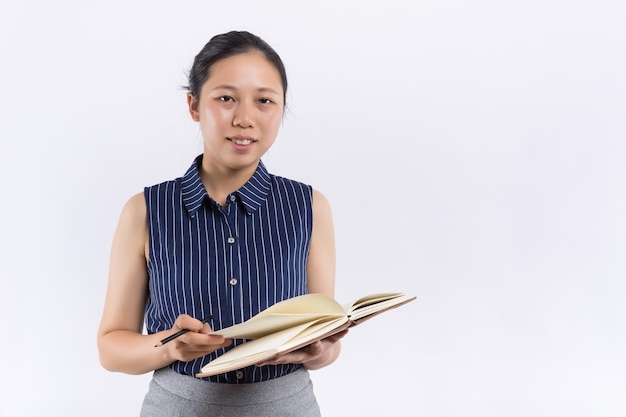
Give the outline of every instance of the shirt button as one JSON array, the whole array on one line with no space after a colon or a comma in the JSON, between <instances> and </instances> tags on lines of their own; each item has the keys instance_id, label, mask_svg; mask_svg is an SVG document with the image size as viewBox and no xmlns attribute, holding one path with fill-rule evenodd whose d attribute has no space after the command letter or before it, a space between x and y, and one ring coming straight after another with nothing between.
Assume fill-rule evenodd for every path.
<instances>
[{"instance_id":1,"label":"shirt button","mask_svg":"<svg viewBox=\"0 0 626 417\"><path fill-rule=\"evenodd\" d=\"M243 379L244 377L244 372L242 371L237 371L236 374L236 378L239 379Z\"/></svg>"},{"instance_id":2,"label":"shirt button","mask_svg":"<svg viewBox=\"0 0 626 417\"><path fill-rule=\"evenodd\" d=\"M230 196L230 200L231 202L235 202L236 198L237 197L233 194L231 195Z\"/></svg>"},{"instance_id":3,"label":"shirt button","mask_svg":"<svg viewBox=\"0 0 626 417\"><path fill-rule=\"evenodd\" d=\"M229 281L230 285L235 286L238 282L239 281L235 278L233 278Z\"/></svg>"},{"instance_id":4,"label":"shirt button","mask_svg":"<svg viewBox=\"0 0 626 417\"><path fill-rule=\"evenodd\" d=\"M229 244L233 244L235 242L235 238L233 237L229 237L227 240L227 241Z\"/></svg>"}]
</instances>

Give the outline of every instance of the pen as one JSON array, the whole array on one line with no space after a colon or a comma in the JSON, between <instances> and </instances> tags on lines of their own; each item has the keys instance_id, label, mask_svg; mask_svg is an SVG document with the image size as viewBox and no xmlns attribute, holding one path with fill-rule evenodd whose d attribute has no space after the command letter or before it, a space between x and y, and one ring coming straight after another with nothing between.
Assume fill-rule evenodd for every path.
<instances>
[{"instance_id":1,"label":"pen","mask_svg":"<svg viewBox=\"0 0 626 417\"><path fill-rule=\"evenodd\" d=\"M154 345L154 347L158 347L164 345L164 344L169 342L190 331L189 329L183 329L161 340L158 344ZM208 322L212 320L212 316L209 316L201 320L203 324Z\"/></svg>"}]
</instances>

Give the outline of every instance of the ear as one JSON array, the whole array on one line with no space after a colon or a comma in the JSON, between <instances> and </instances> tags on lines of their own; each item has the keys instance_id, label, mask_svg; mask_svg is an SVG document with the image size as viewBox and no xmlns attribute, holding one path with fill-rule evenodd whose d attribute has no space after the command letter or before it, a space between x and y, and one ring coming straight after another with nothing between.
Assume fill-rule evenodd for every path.
<instances>
[{"instance_id":1,"label":"ear","mask_svg":"<svg viewBox=\"0 0 626 417\"><path fill-rule=\"evenodd\" d=\"M199 123L198 102L194 96L190 93L188 93L187 96L187 102L189 110L190 115L193 120Z\"/></svg>"}]
</instances>

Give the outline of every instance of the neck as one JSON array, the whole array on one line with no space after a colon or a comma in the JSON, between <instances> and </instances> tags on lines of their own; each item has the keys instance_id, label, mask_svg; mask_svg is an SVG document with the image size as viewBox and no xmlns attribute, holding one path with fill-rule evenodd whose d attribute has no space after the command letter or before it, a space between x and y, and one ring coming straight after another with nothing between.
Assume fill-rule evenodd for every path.
<instances>
[{"instance_id":1,"label":"neck","mask_svg":"<svg viewBox=\"0 0 626 417\"><path fill-rule=\"evenodd\" d=\"M234 169L222 167L211 164L204 158L200 170L200 176L204 186L211 198L221 205L225 207L227 195L241 188L252 176L256 170L259 162L243 169Z\"/></svg>"}]
</instances>

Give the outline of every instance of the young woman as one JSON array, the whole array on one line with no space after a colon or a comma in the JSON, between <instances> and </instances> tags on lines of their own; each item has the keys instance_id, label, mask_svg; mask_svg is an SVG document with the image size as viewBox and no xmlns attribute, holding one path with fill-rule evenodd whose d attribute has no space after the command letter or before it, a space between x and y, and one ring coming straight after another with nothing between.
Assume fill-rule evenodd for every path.
<instances>
[{"instance_id":1,"label":"young woman","mask_svg":"<svg viewBox=\"0 0 626 417\"><path fill-rule=\"evenodd\" d=\"M210 332L246 320L276 302L310 292L334 296L335 255L333 227L329 203L321 193L302 183L270 174L260 159L275 141L283 117L287 87L286 73L280 57L265 41L247 32L230 32L213 37L196 56L189 74L187 102L191 118L200 125L204 150L182 177L149 187L129 200L122 211L112 245L108 288L98 339L101 364L108 370L136 374L155 371L141 410L143 416L316 416L320 414L307 371L331 364L339 355L341 333L271 361L221 375L200 379L194 376L202 366L241 341L227 340ZM189 329L188 333L160 347L154 347L162 339L182 329ZM210 315L210 325L200 321ZM144 320L148 334L143 334Z\"/></svg>"}]
</instances>

